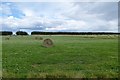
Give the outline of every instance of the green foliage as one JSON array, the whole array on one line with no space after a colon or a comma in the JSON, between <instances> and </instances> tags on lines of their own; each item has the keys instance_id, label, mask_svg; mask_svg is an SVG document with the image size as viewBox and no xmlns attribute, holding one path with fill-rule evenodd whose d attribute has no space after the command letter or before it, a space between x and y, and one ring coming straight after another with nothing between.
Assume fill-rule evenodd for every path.
<instances>
[{"instance_id":1,"label":"green foliage","mask_svg":"<svg viewBox=\"0 0 120 80\"><path fill-rule=\"evenodd\" d=\"M2 46L2 51L3 71L3 77L11 78L50 78L48 77L57 78L70 78L68 77L75 78L103 78L101 77L110 78L116 78L118 74L118 41L117 36L111 36L111 38L107 36L102 36L98 35L98 36L95 35L91 37L91 36L84 35L82 36L40 36L44 39L48 38L52 39L54 43L54 47L46 48L41 46L43 41L41 40L35 40L35 36L12 36L10 40L4 40L5 37L3 37Z\"/></svg>"},{"instance_id":2,"label":"green foliage","mask_svg":"<svg viewBox=\"0 0 120 80\"><path fill-rule=\"evenodd\" d=\"M8 36L6 35L12 35L14 33L10 31L0 31L0 37L2 35L6 36L4 35Z\"/></svg>"},{"instance_id":3,"label":"green foliage","mask_svg":"<svg viewBox=\"0 0 120 80\"><path fill-rule=\"evenodd\" d=\"M18 31L17 30L16 35L28 35L28 33L24 31Z\"/></svg>"}]
</instances>

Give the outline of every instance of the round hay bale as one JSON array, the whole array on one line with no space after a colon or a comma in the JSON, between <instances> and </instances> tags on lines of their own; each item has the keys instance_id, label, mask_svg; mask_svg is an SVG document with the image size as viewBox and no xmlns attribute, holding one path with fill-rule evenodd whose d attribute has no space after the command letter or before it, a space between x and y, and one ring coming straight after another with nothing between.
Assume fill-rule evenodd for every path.
<instances>
[{"instance_id":1,"label":"round hay bale","mask_svg":"<svg viewBox=\"0 0 120 80\"><path fill-rule=\"evenodd\" d=\"M43 42L43 46L49 48L47 47L52 47L53 45L53 41L50 39L45 39Z\"/></svg>"}]
</instances>

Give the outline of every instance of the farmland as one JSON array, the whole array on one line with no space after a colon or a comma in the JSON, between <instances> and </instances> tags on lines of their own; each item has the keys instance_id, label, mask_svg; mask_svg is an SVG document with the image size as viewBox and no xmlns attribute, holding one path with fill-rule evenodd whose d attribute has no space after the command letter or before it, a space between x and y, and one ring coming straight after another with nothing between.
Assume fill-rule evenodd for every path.
<instances>
[{"instance_id":1,"label":"farmland","mask_svg":"<svg viewBox=\"0 0 120 80\"><path fill-rule=\"evenodd\" d=\"M0 79L2 76L2 37L0 35Z\"/></svg>"},{"instance_id":2,"label":"farmland","mask_svg":"<svg viewBox=\"0 0 120 80\"><path fill-rule=\"evenodd\" d=\"M41 37L44 39L48 38L52 39L54 43L54 47L47 48L43 47L42 44L43 40L36 40L35 38L36 36L3 36L2 39L2 63L3 77L8 78L40 78L55 77L60 78L58 77L71 78L95 78L99 77L112 78L116 78L118 75L118 39L117 35L109 35L111 36L105 35L80 35L76 36L72 35L72 36L63 35L57 36L51 36L42 35L37 37ZM9 40L5 40L6 37L10 37L10 39Z\"/></svg>"}]
</instances>

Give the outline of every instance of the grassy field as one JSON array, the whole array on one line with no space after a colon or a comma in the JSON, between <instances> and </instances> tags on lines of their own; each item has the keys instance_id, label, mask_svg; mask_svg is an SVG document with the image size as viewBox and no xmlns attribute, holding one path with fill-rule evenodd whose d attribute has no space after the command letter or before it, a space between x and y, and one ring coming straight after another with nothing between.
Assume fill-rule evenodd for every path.
<instances>
[{"instance_id":1,"label":"grassy field","mask_svg":"<svg viewBox=\"0 0 120 80\"><path fill-rule=\"evenodd\" d=\"M54 44L54 46L50 48L41 47L43 40L35 40L35 36L12 36L11 35L10 40L5 40L5 35L2 39L2 61L3 77L8 78L46 78L50 77L55 78L53 77L62 78L96 78L100 77L109 78L116 78L118 75L118 40L117 36L111 35L113 36L108 36L106 35L102 36L98 35L90 36L85 35L83 36L64 36L60 35L62 36L40 36L44 38L44 39L49 38L53 40Z\"/></svg>"},{"instance_id":2,"label":"grassy field","mask_svg":"<svg viewBox=\"0 0 120 80\"><path fill-rule=\"evenodd\" d=\"M2 76L2 36L0 36L0 79Z\"/></svg>"}]
</instances>

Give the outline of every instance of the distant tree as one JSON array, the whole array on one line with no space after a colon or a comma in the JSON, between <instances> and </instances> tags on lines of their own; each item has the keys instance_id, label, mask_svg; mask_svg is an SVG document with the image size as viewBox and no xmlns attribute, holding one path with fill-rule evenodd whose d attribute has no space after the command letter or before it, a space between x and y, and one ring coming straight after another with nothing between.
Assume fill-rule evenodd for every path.
<instances>
[{"instance_id":1,"label":"distant tree","mask_svg":"<svg viewBox=\"0 0 120 80\"><path fill-rule=\"evenodd\" d=\"M24 31L18 31L17 30L16 35L28 35L28 33Z\"/></svg>"},{"instance_id":2,"label":"distant tree","mask_svg":"<svg viewBox=\"0 0 120 80\"><path fill-rule=\"evenodd\" d=\"M0 35L12 35L13 33L14 32L8 31L0 31Z\"/></svg>"},{"instance_id":3,"label":"distant tree","mask_svg":"<svg viewBox=\"0 0 120 80\"><path fill-rule=\"evenodd\" d=\"M30 33L32 34L30 35L104 35L108 34L106 35L111 34L111 35L114 34L120 34L118 33L114 33L110 32L112 33L108 32L43 32L35 31Z\"/></svg>"}]
</instances>

